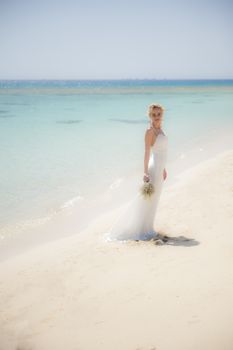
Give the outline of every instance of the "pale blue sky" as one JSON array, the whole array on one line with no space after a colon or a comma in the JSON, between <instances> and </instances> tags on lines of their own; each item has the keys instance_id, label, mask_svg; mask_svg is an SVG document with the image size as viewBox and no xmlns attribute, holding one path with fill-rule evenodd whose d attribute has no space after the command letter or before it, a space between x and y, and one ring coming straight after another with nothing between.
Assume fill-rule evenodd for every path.
<instances>
[{"instance_id":1,"label":"pale blue sky","mask_svg":"<svg viewBox=\"0 0 233 350\"><path fill-rule=\"evenodd\" d=\"M228 78L233 78L233 2L229 0L206 0L186 1L170 0L156 1L118 0L114 1L74 0L0 0L0 79L110 79L145 78L149 79Z\"/></svg>"}]
</instances>

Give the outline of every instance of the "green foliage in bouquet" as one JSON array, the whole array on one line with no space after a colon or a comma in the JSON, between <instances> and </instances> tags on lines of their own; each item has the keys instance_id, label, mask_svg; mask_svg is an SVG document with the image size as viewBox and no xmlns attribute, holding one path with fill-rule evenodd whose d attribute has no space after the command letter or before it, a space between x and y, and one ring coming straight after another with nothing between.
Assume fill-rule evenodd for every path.
<instances>
[{"instance_id":1,"label":"green foliage in bouquet","mask_svg":"<svg viewBox=\"0 0 233 350\"><path fill-rule=\"evenodd\" d=\"M145 199L148 198L150 198L155 191L154 185L150 182L146 182L142 185L141 189L141 193Z\"/></svg>"}]
</instances>

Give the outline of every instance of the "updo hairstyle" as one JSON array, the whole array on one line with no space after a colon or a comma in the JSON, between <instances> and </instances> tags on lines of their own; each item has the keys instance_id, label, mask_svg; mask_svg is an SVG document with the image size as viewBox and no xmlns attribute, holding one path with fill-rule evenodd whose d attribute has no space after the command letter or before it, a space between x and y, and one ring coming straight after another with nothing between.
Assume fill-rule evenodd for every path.
<instances>
[{"instance_id":1,"label":"updo hairstyle","mask_svg":"<svg viewBox=\"0 0 233 350\"><path fill-rule=\"evenodd\" d=\"M157 109L161 110L163 113L165 110L165 109L161 104L155 103L157 104L150 104L148 108L148 116L151 117L153 112Z\"/></svg>"}]
</instances>

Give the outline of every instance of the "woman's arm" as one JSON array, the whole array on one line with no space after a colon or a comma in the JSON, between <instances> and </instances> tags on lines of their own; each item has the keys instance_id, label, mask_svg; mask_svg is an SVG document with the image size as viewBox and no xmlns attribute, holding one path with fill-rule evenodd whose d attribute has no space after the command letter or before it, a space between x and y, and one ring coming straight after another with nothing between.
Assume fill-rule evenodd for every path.
<instances>
[{"instance_id":1,"label":"woman's arm","mask_svg":"<svg viewBox=\"0 0 233 350\"><path fill-rule=\"evenodd\" d=\"M147 129L145 133L144 141L145 143L144 160L144 175L149 175L148 172L148 165L150 157L151 143L152 145L153 130L151 129Z\"/></svg>"},{"instance_id":2,"label":"woman's arm","mask_svg":"<svg viewBox=\"0 0 233 350\"><path fill-rule=\"evenodd\" d=\"M165 180L167 177L167 172L165 168L164 167L163 174L163 179Z\"/></svg>"}]
</instances>

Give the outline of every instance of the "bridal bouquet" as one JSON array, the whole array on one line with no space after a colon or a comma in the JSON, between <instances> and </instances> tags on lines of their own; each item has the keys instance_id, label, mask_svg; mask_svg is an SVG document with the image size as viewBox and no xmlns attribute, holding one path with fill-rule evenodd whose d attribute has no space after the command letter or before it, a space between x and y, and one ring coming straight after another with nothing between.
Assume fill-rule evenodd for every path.
<instances>
[{"instance_id":1,"label":"bridal bouquet","mask_svg":"<svg viewBox=\"0 0 233 350\"><path fill-rule=\"evenodd\" d=\"M146 182L142 185L140 191L141 189L141 194L143 195L145 199L148 198L152 197L151 196L155 191L154 185L149 181L150 182Z\"/></svg>"}]
</instances>

